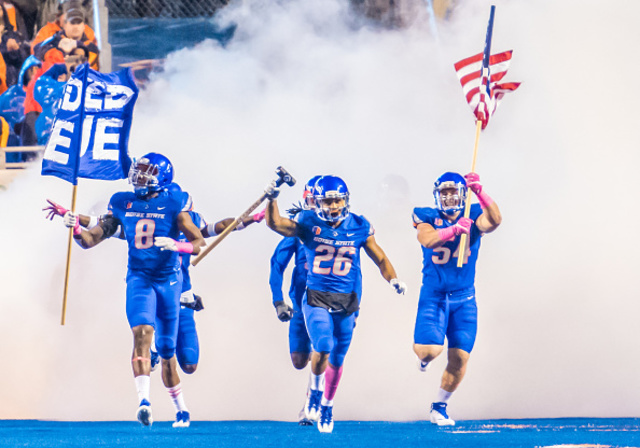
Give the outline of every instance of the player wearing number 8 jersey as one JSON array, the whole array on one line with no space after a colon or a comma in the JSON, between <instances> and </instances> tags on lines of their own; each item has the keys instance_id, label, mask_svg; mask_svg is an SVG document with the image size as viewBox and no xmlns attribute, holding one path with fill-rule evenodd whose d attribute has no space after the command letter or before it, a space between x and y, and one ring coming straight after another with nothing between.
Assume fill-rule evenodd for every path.
<instances>
[{"instance_id":1,"label":"player wearing number 8 jersey","mask_svg":"<svg viewBox=\"0 0 640 448\"><path fill-rule=\"evenodd\" d=\"M441 386L431 407L430 416L431 422L438 425L452 425L456 423L447 415L447 402L463 379L470 354L474 346L477 328L477 312L474 283L476 263L482 235L496 229L501 223L501 215L497 205L484 191L477 174L471 173L465 176L448 172L439 177L435 184L433 192L437 207L414 208L413 219L423 251L423 278L414 333L414 350L420 361L420 369L425 371L429 363L443 351L445 336L448 342L448 363L441 381ZM471 205L469 219L462 216L469 187L477 196L480 203ZM461 234L469 235L462 268L457 267Z\"/></svg>"},{"instance_id":2,"label":"player wearing number 8 jersey","mask_svg":"<svg viewBox=\"0 0 640 448\"><path fill-rule=\"evenodd\" d=\"M133 163L129 175L129 182L134 186L134 192L124 192L113 194L109 204L109 214L103 217L97 225L89 230L82 230L76 215L72 216L74 238L84 248L91 248L115 234L119 226L123 229L129 249L126 297L126 313L134 337L132 364L139 401L137 418L145 426L151 425L153 421L149 399L151 362L150 349L155 327L157 349L162 361L162 378L174 403L180 409L174 426L188 426L189 418L181 390L175 354L182 279L179 258L180 254L198 254L204 241L199 229L195 226L188 212L191 206L191 197L185 192L167 189L173 178L173 168L169 160L161 154L149 153ZM177 242L180 232L186 236L189 242Z\"/></svg>"},{"instance_id":3,"label":"player wearing number 8 jersey","mask_svg":"<svg viewBox=\"0 0 640 448\"><path fill-rule=\"evenodd\" d=\"M404 293L407 287L397 279L395 271L391 263L375 240L373 228L365 218L349 212L349 194L346 184L340 178L333 176L323 176L316 182L314 190L315 210L303 210L292 220L280 216L275 198L279 192L273 183L267 187L266 192L270 200L266 210L266 221L268 226L283 236L298 237L303 243L309 265L306 288L302 301L302 307L308 332L312 343L310 392L305 411L309 420L318 420L318 429L322 432L333 432L333 401L342 372L343 361L350 345L355 321L355 312L359 310L361 288L360 249L364 249L367 254L378 266L382 275L398 293Z\"/></svg>"}]
</instances>

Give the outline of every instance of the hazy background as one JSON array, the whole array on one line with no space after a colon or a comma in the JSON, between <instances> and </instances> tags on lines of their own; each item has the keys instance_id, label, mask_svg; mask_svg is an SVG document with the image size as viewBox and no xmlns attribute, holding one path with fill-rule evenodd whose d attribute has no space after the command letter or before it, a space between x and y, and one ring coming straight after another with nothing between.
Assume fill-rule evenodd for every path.
<instances>
[{"instance_id":1,"label":"hazy background","mask_svg":"<svg viewBox=\"0 0 640 448\"><path fill-rule=\"evenodd\" d=\"M130 144L132 156L159 150L174 162L177 181L192 194L197 209L211 221L239 214L259 196L279 165L286 167L300 182L280 195L281 209L300 198L304 182L315 174L330 173L344 177L352 193L352 211L366 215L376 227L376 237L409 287L407 296L396 296L363 252L363 307L335 403L336 419L411 420L426 418L446 360L440 357L425 375L417 370L411 346L420 283L421 251L411 224L412 207L432 205L431 184L443 171L470 171L475 124L452 67L455 61L482 51L490 1L466 1L440 30L437 45L425 17L418 17L410 29L392 31L358 25L340 0L254 1L225 10L221 22L238 22L237 36L225 50L212 41L174 54L138 101ZM498 1L492 51L515 50L507 80L524 82L518 91L507 96L480 141L477 168L488 192L500 206L505 220L499 230L483 239L476 281L480 329L466 378L450 402L450 414L457 419L587 416L602 417L640 415L639 247L636 228L638 220L638 56L640 3L633 0ZM57 178L40 178L38 165L0 192L1 293L0 332L2 360L0 419L133 420L138 403L130 366L131 337L125 314L126 245L110 240L88 252L73 246L67 325L60 325L67 234L60 220L46 222L41 211L47 197L69 206L72 187ZM287 326L276 319L268 286L269 259L280 237L261 224L230 236L192 271L194 290L203 297L206 309L196 315L202 349L199 370L192 376L182 375L185 396L194 420L245 419L294 420L303 403L308 371L295 371L288 357ZM131 188L124 182L79 181L78 211L101 214L113 192ZM172 420L173 408L156 371L152 376L152 401L155 420Z\"/></svg>"}]
</instances>

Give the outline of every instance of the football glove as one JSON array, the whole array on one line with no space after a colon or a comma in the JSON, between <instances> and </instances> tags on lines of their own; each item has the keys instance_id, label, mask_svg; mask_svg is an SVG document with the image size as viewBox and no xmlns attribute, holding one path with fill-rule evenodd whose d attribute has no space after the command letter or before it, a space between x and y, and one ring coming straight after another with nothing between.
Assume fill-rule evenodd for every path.
<instances>
[{"instance_id":1,"label":"football glove","mask_svg":"<svg viewBox=\"0 0 640 448\"><path fill-rule=\"evenodd\" d=\"M280 321L286 322L292 319L294 311L290 306L283 301L278 301L273 303L276 310L277 316Z\"/></svg>"}]
</instances>

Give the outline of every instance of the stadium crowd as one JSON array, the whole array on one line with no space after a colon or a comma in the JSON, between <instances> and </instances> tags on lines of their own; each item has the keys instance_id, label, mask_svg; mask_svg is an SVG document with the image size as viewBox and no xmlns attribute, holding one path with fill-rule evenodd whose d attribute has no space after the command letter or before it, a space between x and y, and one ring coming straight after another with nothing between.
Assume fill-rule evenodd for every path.
<instances>
[{"instance_id":1,"label":"stadium crowd","mask_svg":"<svg viewBox=\"0 0 640 448\"><path fill-rule=\"evenodd\" d=\"M0 5L0 147L45 145L50 133L57 102L63 92L63 86L78 65L88 62L93 70L99 70L99 50L94 32L88 23L90 3L79 0L65 0L61 2L41 2L14 0L1 0ZM17 152L6 157L20 158L25 157Z\"/></svg>"}]
</instances>

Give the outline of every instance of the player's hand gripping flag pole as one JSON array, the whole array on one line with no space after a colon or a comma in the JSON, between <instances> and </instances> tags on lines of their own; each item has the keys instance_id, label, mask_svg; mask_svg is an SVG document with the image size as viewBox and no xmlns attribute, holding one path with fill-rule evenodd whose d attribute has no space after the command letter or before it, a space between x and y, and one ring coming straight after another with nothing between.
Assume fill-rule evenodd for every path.
<instances>
[{"instance_id":1,"label":"player's hand gripping flag pole","mask_svg":"<svg viewBox=\"0 0 640 448\"><path fill-rule=\"evenodd\" d=\"M126 178L131 163L127 148L134 106L139 92L130 69L124 69L117 72L106 74L91 70L86 63L77 68L65 87L58 111L56 113L51 134L43 155L41 175L53 175L69 182L73 185L71 207L71 213L75 213L78 178L113 180ZM61 325L65 325L71 250L74 229L70 228L69 233L62 308Z\"/></svg>"},{"instance_id":2,"label":"player's hand gripping flag pole","mask_svg":"<svg viewBox=\"0 0 640 448\"><path fill-rule=\"evenodd\" d=\"M480 132L485 129L505 93L516 90L521 83L498 83L506 75L512 55L512 50L497 54L491 55L491 44L495 10L495 6L491 6L490 16L486 36L484 52L462 60L453 65L463 88L467 101L471 107L476 118L476 129L471 172L475 172ZM458 254L457 267L462 267L466 258L468 234L462 234ZM471 205L472 192L468 189L464 212L464 217L469 218Z\"/></svg>"}]
</instances>

